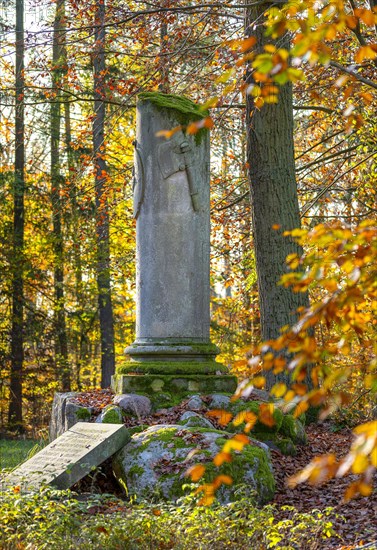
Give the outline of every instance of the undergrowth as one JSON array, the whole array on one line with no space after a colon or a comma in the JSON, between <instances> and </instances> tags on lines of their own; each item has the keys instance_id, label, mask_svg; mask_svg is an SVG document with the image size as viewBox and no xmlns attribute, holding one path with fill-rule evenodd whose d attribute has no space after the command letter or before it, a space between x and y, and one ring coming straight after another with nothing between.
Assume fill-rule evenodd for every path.
<instances>
[{"instance_id":1,"label":"undergrowth","mask_svg":"<svg viewBox=\"0 0 377 550\"><path fill-rule=\"evenodd\" d=\"M191 549L220 550L227 548L242 549L251 548L255 550L268 549L292 550L297 548L311 550L320 549L323 539L334 535L331 518L335 516L330 508L324 511L314 510L310 514L297 512L291 507L284 507L285 519L277 519L277 509L273 504L258 509L250 499L241 498L238 502L223 506L199 507L194 496L186 497L174 505L163 503L127 503L110 495L92 495L85 499L69 491L58 491L51 488L45 488L34 494L21 494L17 488L0 494L0 547L4 550L22 549L33 550L51 549L132 550L146 549L177 550Z\"/></svg>"}]
</instances>

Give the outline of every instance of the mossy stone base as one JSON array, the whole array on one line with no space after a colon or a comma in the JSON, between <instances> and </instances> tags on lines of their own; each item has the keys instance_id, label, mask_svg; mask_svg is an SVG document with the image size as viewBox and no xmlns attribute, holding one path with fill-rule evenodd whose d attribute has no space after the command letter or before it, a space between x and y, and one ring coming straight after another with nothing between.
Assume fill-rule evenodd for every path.
<instances>
[{"instance_id":1,"label":"mossy stone base","mask_svg":"<svg viewBox=\"0 0 377 550\"><path fill-rule=\"evenodd\" d=\"M213 360L201 361L134 361L127 361L117 368L117 375L124 374L139 374L178 375L190 375L197 374L201 375L216 374L226 374L229 372L226 366Z\"/></svg>"},{"instance_id":2,"label":"mossy stone base","mask_svg":"<svg viewBox=\"0 0 377 550\"><path fill-rule=\"evenodd\" d=\"M127 393L140 393L149 396L153 401L153 396L161 393L167 393L184 396L193 393L206 393L227 392L231 393L235 391L237 386L237 380L235 376L220 374L163 374L148 373L137 375L117 374L112 377L112 388L114 392L118 394Z\"/></svg>"}]
</instances>

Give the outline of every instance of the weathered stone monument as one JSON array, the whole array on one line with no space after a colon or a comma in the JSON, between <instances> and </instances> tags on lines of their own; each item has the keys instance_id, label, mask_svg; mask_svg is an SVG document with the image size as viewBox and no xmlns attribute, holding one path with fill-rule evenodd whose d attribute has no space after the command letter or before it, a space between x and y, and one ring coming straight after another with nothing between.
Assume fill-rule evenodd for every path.
<instances>
[{"instance_id":1,"label":"weathered stone monument","mask_svg":"<svg viewBox=\"0 0 377 550\"><path fill-rule=\"evenodd\" d=\"M130 441L130 435L124 425L114 424L98 424L79 422L64 433L2 480L1 484L3 489L16 486L25 491L36 490L42 486L51 484L60 489L67 489L119 450Z\"/></svg>"},{"instance_id":2,"label":"weathered stone monument","mask_svg":"<svg viewBox=\"0 0 377 550\"><path fill-rule=\"evenodd\" d=\"M209 134L204 128L192 136L185 133L188 123L204 118L205 113L189 100L178 96L154 93L139 94L137 106L137 127L135 147L134 214L136 221L137 263L137 294L136 339L125 351L132 359L120 368L113 378L112 386L116 393L133 392L144 392L151 394L158 392L233 392L236 387L236 378L227 374L227 368L214 360L219 350L210 340L210 283L209 279L210 251Z\"/></svg>"}]
</instances>

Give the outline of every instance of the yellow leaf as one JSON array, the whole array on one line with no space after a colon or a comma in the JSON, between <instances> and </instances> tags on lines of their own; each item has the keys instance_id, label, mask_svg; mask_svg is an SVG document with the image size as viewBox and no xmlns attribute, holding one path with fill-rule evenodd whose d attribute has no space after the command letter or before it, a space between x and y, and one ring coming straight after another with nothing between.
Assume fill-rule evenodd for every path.
<instances>
[{"instance_id":1,"label":"yellow leaf","mask_svg":"<svg viewBox=\"0 0 377 550\"><path fill-rule=\"evenodd\" d=\"M278 102L278 97L275 95L267 95L264 99L265 102L269 104L277 104Z\"/></svg>"},{"instance_id":2,"label":"yellow leaf","mask_svg":"<svg viewBox=\"0 0 377 550\"><path fill-rule=\"evenodd\" d=\"M257 97L254 102L254 105L259 109L263 106L264 102L263 98L259 97Z\"/></svg>"},{"instance_id":3,"label":"yellow leaf","mask_svg":"<svg viewBox=\"0 0 377 550\"><path fill-rule=\"evenodd\" d=\"M354 461L352 465L352 469L353 473L358 474L360 474L364 472L367 468L369 464L368 458L364 455L360 454L357 454L354 459Z\"/></svg>"},{"instance_id":4,"label":"yellow leaf","mask_svg":"<svg viewBox=\"0 0 377 550\"><path fill-rule=\"evenodd\" d=\"M307 411L306 410L310 407L306 401L301 401L296 407L293 414L294 417L297 418Z\"/></svg>"},{"instance_id":5,"label":"yellow leaf","mask_svg":"<svg viewBox=\"0 0 377 550\"><path fill-rule=\"evenodd\" d=\"M219 99L218 97L214 97L209 99L205 102L205 103L201 105L201 109L204 110L205 110L212 107L217 106Z\"/></svg>"},{"instance_id":6,"label":"yellow leaf","mask_svg":"<svg viewBox=\"0 0 377 550\"><path fill-rule=\"evenodd\" d=\"M275 53L276 49L276 47L275 46L271 44L268 44L264 46L264 50L269 53Z\"/></svg>"},{"instance_id":7,"label":"yellow leaf","mask_svg":"<svg viewBox=\"0 0 377 550\"><path fill-rule=\"evenodd\" d=\"M256 376L258 377L254 377L251 381L253 386L259 389L264 388L266 380L265 377L261 376Z\"/></svg>"},{"instance_id":8,"label":"yellow leaf","mask_svg":"<svg viewBox=\"0 0 377 550\"><path fill-rule=\"evenodd\" d=\"M244 434L236 434L233 438L233 440L239 441L246 445L250 443L250 441L249 437Z\"/></svg>"},{"instance_id":9,"label":"yellow leaf","mask_svg":"<svg viewBox=\"0 0 377 550\"><path fill-rule=\"evenodd\" d=\"M359 48L356 54L355 59L357 63L361 63L364 59L374 59L377 55L376 50L375 52L373 48L368 45L367 46L363 46Z\"/></svg>"},{"instance_id":10,"label":"yellow leaf","mask_svg":"<svg viewBox=\"0 0 377 550\"><path fill-rule=\"evenodd\" d=\"M376 469L377 467L377 447L376 447L372 450L371 455L371 463Z\"/></svg>"},{"instance_id":11,"label":"yellow leaf","mask_svg":"<svg viewBox=\"0 0 377 550\"><path fill-rule=\"evenodd\" d=\"M359 484L359 491L362 496L370 496L373 490L373 488L370 484L363 481L362 480Z\"/></svg>"},{"instance_id":12,"label":"yellow leaf","mask_svg":"<svg viewBox=\"0 0 377 550\"><path fill-rule=\"evenodd\" d=\"M228 70L227 70L223 73L216 79L216 83L225 83L231 78L235 71L235 70L236 69L232 68Z\"/></svg>"},{"instance_id":13,"label":"yellow leaf","mask_svg":"<svg viewBox=\"0 0 377 550\"><path fill-rule=\"evenodd\" d=\"M282 383L276 383L272 388L270 392L270 394L278 398L282 397L286 392L287 388L286 384Z\"/></svg>"}]
</instances>

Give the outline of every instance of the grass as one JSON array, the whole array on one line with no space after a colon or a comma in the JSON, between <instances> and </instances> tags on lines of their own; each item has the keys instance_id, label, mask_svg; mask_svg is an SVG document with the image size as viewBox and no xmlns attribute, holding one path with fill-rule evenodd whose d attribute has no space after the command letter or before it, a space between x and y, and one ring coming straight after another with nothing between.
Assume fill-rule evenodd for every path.
<instances>
[{"instance_id":1,"label":"grass","mask_svg":"<svg viewBox=\"0 0 377 550\"><path fill-rule=\"evenodd\" d=\"M32 456L47 444L44 440L23 439L12 440L8 439L2 439L0 442L0 469L12 469L14 468Z\"/></svg>"}]
</instances>

